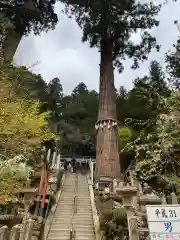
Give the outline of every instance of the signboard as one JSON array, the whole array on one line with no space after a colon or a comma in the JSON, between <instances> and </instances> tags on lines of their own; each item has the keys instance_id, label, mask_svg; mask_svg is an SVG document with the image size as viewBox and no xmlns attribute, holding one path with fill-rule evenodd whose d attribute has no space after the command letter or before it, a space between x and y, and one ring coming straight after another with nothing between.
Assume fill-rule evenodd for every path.
<instances>
[{"instance_id":1,"label":"signboard","mask_svg":"<svg viewBox=\"0 0 180 240\"><path fill-rule=\"evenodd\" d=\"M151 240L168 240L166 239L180 240L180 205L146 205L148 223L150 235Z\"/></svg>"}]
</instances>

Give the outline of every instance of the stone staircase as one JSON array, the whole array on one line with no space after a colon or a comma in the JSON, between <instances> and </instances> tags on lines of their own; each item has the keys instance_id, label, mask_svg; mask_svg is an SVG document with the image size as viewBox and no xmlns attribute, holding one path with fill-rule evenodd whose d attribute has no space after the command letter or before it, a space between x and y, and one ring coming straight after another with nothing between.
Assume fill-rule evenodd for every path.
<instances>
[{"instance_id":1,"label":"stone staircase","mask_svg":"<svg viewBox=\"0 0 180 240\"><path fill-rule=\"evenodd\" d=\"M92 210L90 197L88 184L86 175L83 175L79 173L67 173L65 179L64 186L55 212L49 232L46 240L72 240L70 239L79 240L94 240L96 239L95 235L93 218L92 214ZM70 236L73 232L72 237Z\"/></svg>"}]
</instances>

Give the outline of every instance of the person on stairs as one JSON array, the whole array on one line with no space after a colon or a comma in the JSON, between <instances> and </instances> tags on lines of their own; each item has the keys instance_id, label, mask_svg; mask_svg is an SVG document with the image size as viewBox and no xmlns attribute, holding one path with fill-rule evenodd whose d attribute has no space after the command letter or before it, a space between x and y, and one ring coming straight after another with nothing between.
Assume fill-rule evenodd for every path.
<instances>
[{"instance_id":1,"label":"person on stairs","mask_svg":"<svg viewBox=\"0 0 180 240\"><path fill-rule=\"evenodd\" d=\"M73 167L73 172L77 171L76 170L76 163L77 163L75 158L73 157L71 161L72 169Z\"/></svg>"},{"instance_id":2,"label":"person on stairs","mask_svg":"<svg viewBox=\"0 0 180 240\"><path fill-rule=\"evenodd\" d=\"M68 170L68 166L69 164L67 160L65 158L64 165L64 169L67 170Z\"/></svg>"}]
</instances>

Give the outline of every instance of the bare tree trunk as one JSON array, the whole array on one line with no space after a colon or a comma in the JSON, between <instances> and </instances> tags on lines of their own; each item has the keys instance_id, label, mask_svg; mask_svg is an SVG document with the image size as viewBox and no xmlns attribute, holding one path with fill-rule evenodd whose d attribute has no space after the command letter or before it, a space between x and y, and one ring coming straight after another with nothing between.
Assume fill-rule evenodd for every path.
<instances>
[{"instance_id":1,"label":"bare tree trunk","mask_svg":"<svg viewBox=\"0 0 180 240\"><path fill-rule=\"evenodd\" d=\"M5 60L11 63L15 54L19 44L24 34L26 27L26 25L28 24L24 23L24 29L21 30L21 32L18 32L14 29L8 29L7 32L6 36L3 42L3 53ZM25 0L24 3L24 5L20 7L22 12L22 8L24 11L31 10L29 11L34 11L36 8L35 2L31 0ZM29 21L31 20L30 18Z\"/></svg>"},{"instance_id":2,"label":"bare tree trunk","mask_svg":"<svg viewBox=\"0 0 180 240\"><path fill-rule=\"evenodd\" d=\"M18 33L16 33L16 31L12 29L9 29L7 32L6 36L3 43L3 53L5 60L11 63L15 54L19 44L23 35L23 32L22 34Z\"/></svg>"},{"instance_id":3,"label":"bare tree trunk","mask_svg":"<svg viewBox=\"0 0 180 240\"><path fill-rule=\"evenodd\" d=\"M116 98L114 82L114 74L112 54L112 43L110 37L106 36L101 43L101 52L100 75L100 89L99 110L98 121L96 125L97 133L96 156L96 180L98 180L102 177L119 178L120 176L120 168L118 148L118 130L117 123L116 102Z\"/></svg>"}]
</instances>

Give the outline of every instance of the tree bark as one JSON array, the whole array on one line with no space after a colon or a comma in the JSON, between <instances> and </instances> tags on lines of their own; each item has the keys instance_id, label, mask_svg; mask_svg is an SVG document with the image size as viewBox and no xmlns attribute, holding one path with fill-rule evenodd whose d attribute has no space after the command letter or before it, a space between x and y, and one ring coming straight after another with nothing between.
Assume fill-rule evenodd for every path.
<instances>
[{"instance_id":1,"label":"tree bark","mask_svg":"<svg viewBox=\"0 0 180 240\"><path fill-rule=\"evenodd\" d=\"M114 74L112 52L112 42L110 38L106 35L101 43L101 53L100 74L99 107L98 121L96 126L99 126L97 131L96 156L96 180L98 180L102 177L108 177L112 179L120 177L120 168L118 148L118 132L117 123L116 102L116 98L114 82Z\"/></svg>"},{"instance_id":2,"label":"tree bark","mask_svg":"<svg viewBox=\"0 0 180 240\"><path fill-rule=\"evenodd\" d=\"M9 29L7 32L6 36L3 43L3 55L5 60L11 63L13 60L13 58L15 54L19 44L23 35L23 32L21 35L20 33L16 33L14 29Z\"/></svg>"},{"instance_id":3,"label":"tree bark","mask_svg":"<svg viewBox=\"0 0 180 240\"><path fill-rule=\"evenodd\" d=\"M6 36L3 43L3 53L5 60L11 63L15 54L19 44L24 34L26 27L27 24L25 22L24 25L25 26L23 30L20 31L22 32L17 32L16 30L12 28L13 29L8 29L7 32ZM20 8L26 10L30 10L34 11L36 8L35 2L31 0L25 0L23 5L18 6L17 9ZM29 20L30 22L30 19Z\"/></svg>"}]
</instances>

